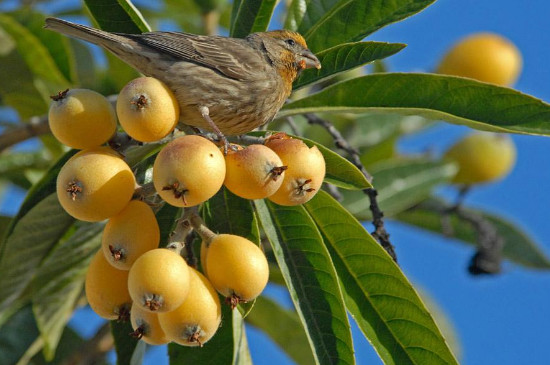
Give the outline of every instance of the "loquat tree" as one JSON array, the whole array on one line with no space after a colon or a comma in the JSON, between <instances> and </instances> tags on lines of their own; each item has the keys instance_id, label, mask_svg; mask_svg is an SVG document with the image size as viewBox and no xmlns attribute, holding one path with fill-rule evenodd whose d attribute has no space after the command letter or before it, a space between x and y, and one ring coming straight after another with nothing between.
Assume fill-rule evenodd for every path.
<instances>
[{"instance_id":1,"label":"loquat tree","mask_svg":"<svg viewBox=\"0 0 550 365\"><path fill-rule=\"evenodd\" d=\"M433 191L441 185L456 184L464 195L471 185L493 181L507 174L515 162L515 147L506 136L492 133L550 134L549 104L510 88L521 67L520 53L498 37L484 35L482 49L502 49L511 65L468 70L466 66L480 64L475 42L459 46L449 52L437 73L392 73L385 70L384 59L401 51L406 45L362 40L380 28L415 15L436 0L353 1L275 0L167 0L158 6L137 8L128 0L83 0L83 6L47 15L27 5L0 15L0 105L17 113L19 122L3 127L0 136L0 182L26 189L26 197L15 216L0 216L0 358L3 363L102 363L113 348L119 364L142 363L147 347L167 344L170 363L251 364L245 323L261 329L297 364L356 364L350 322L354 322L385 364L458 364L456 352L421 296L402 271L384 221L389 218L444 236L450 231L457 240L477 247L468 269L471 274L499 274L503 258L530 268L550 269L550 261L518 225L490 213L442 200ZM302 34L303 39L290 32L284 47L301 47L288 85L290 94L270 123L235 136L239 124L216 114L217 86L204 75L178 87L151 74L142 75L107 51L100 54L81 42L43 28L47 18L70 16L80 23L89 23L104 31L134 35L152 31L167 22L180 31L207 35L222 34L241 39L274 25ZM483 130L452 147L443 157L398 155L395 143L407 134L428 130L437 120ZM85 339L67 324L75 312L88 304L105 322L91 339ZM190 111L182 102L198 86L214 101L208 108ZM267 284L287 290L294 306L291 311L261 293ZM224 53L204 62L209 47L196 50L192 63L228 61ZM12 146L34 137L40 146L31 152L18 152ZM211 65L210 73L240 80L236 71ZM265 63L277 65L280 60L271 58L271 43L265 41ZM135 38L133 45L157 41L153 32L150 38ZM180 57L190 50L182 48L169 57ZM210 117L223 133L206 123ZM363 137L375 133L379 136L375 141ZM47 26L56 30L55 20L50 19ZM410 115L418 116L411 128ZM249 94L238 97L255 101Z\"/></svg>"}]
</instances>

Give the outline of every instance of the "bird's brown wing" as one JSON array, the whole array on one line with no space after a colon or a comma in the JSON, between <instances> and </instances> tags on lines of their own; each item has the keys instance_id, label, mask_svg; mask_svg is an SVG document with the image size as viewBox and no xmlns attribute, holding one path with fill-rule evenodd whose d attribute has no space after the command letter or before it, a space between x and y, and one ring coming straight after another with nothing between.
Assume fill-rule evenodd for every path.
<instances>
[{"instance_id":1,"label":"bird's brown wing","mask_svg":"<svg viewBox=\"0 0 550 365\"><path fill-rule=\"evenodd\" d=\"M257 72L262 70L265 66L265 62L258 51L250 46L246 40L216 36L203 36L186 33L172 32L150 32L137 35L124 35L135 40L142 44L164 53L168 54L176 58L205 66L218 71L228 77L239 80L247 79Z\"/></svg>"}]
</instances>

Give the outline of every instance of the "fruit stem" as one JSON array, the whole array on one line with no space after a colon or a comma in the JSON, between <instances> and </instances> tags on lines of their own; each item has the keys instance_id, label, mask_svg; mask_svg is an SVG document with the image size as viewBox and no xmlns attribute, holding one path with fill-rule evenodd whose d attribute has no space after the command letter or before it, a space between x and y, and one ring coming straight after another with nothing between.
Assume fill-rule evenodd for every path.
<instances>
[{"instance_id":1,"label":"fruit stem","mask_svg":"<svg viewBox=\"0 0 550 365\"><path fill-rule=\"evenodd\" d=\"M199 235L209 248L210 243L216 234L209 229L205 224L201 217L199 216L195 210L191 210L187 209L182 219L188 221L191 226Z\"/></svg>"}]
</instances>

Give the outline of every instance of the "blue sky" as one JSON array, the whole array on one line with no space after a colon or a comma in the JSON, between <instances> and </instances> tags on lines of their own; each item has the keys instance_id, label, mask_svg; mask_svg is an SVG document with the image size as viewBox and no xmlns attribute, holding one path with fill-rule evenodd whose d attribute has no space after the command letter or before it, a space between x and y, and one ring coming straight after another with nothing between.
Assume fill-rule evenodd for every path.
<instances>
[{"instance_id":1,"label":"blue sky","mask_svg":"<svg viewBox=\"0 0 550 365\"><path fill-rule=\"evenodd\" d=\"M416 231L390 221L387 227L397 251L401 267L409 278L436 301L453 324L462 349L462 363L467 365L486 364L518 364L541 365L550 363L547 347L550 339L550 273L528 270L507 263L500 276L475 278L467 275L466 266L473 252L472 248ZM470 33L481 31L492 31L504 35L517 45L524 57L524 70L515 88L550 102L550 70L548 66L550 38L548 22L550 3L539 1L522 2L507 0L440 0L424 11L402 22L388 26L372 35L369 40L408 43L408 48L387 60L391 71L428 71L434 68L444 52L456 40ZM479 207L500 214L517 222L540 243L546 253L550 254L550 225L547 221L550 196L545 188L550 177L547 155L550 150L550 140L544 137L526 136L513 136L518 148L517 166L507 178L497 183L477 188L465 199L468 205ZM424 134L407 138L399 145L403 152L425 151L428 147L440 152L467 131L467 128L451 125L443 125ZM250 346L255 364L282 364L290 362L256 330L249 328ZM355 338L358 364L382 364L359 333ZM158 346L145 362L152 364L167 363L163 348ZM73 323L90 325L95 316L83 309ZM288 299L277 290L271 289L267 292L288 304ZM15 211L18 201L5 202L4 210Z\"/></svg>"}]
</instances>

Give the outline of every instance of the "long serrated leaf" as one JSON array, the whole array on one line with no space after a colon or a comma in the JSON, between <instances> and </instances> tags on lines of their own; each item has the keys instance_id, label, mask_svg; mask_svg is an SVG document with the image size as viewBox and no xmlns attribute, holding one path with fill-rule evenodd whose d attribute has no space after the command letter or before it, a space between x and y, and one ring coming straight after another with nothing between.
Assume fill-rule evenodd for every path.
<instances>
[{"instance_id":1,"label":"long serrated leaf","mask_svg":"<svg viewBox=\"0 0 550 365\"><path fill-rule=\"evenodd\" d=\"M73 311L76 301L81 293L85 275L91 258L97 251L101 243L101 233L104 225L100 223L87 223L73 233L71 237L57 245L41 264L30 286L30 292L32 296L33 310L44 344L43 354L48 361L54 358L56 348L65 326Z\"/></svg>"},{"instance_id":2,"label":"long serrated leaf","mask_svg":"<svg viewBox=\"0 0 550 365\"><path fill-rule=\"evenodd\" d=\"M317 1L311 0L299 3L302 7L304 3L308 7L305 11L293 9L292 21L296 23L298 32L303 34L310 48L314 51L320 51L342 43L358 41L382 27L410 16L422 10L434 2L436 0L397 0L389 1L377 0L373 1L353 0L327 0Z\"/></svg>"},{"instance_id":3,"label":"long serrated leaf","mask_svg":"<svg viewBox=\"0 0 550 365\"><path fill-rule=\"evenodd\" d=\"M38 183L34 184L32 188L28 192L17 214L13 219L9 228L8 227L7 235L11 234L16 225L19 221L24 216L41 201L56 192L56 182L57 176L61 168L71 156L72 157L78 150L71 150L58 159ZM6 240L4 239L0 244L0 260L6 248Z\"/></svg>"},{"instance_id":4,"label":"long serrated leaf","mask_svg":"<svg viewBox=\"0 0 550 365\"><path fill-rule=\"evenodd\" d=\"M421 158L412 160L395 159L379 164L371 169L374 179L375 187L378 193L377 200L385 216L391 216L405 210L427 198L436 186L449 182L456 172L456 165L445 161L434 161L429 159ZM369 210L370 200L365 194L353 194L343 191L344 198L343 205L354 215L360 219L371 219Z\"/></svg>"},{"instance_id":5,"label":"long serrated leaf","mask_svg":"<svg viewBox=\"0 0 550 365\"><path fill-rule=\"evenodd\" d=\"M294 138L301 139L304 143L310 147L316 146L323 156L326 166L326 170L325 181L342 188L356 190L368 188L372 186L360 170L349 161L337 153L329 149L321 144L306 138L292 135L288 135ZM255 132L249 133L252 135L265 137L266 135L276 133L276 132L271 131L269 132Z\"/></svg>"},{"instance_id":6,"label":"long serrated leaf","mask_svg":"<svg viewBox=\"0 0 550 365\"><path fill-rule=\"evenodd\" d=\"M18 311L5 323L0 325L0 359L2 359L2 363L9 364L16 364L21 357L25 354L28 349L39 335L33 315L31 306L29 305L22 308Z\"/></svg>"},{"instance_id":7,"label":"long serrated leaf","mask_svg":"<svg viewBox=\"0 0 550 365\"><path fill-rule=\"evenodd\" d=\"M506 258L515 263L527 267L537 269L550 269L550 259L537 242L513 222L497 215L479 210L466 207L462 207L465 211L473 213L487 220L495 226L499 235L504 239L503 254ZM400 221L427 230L443 235L444 230L441 212L445 211L450 205L441 200L435 198L431 198L423 202L411 210L405 211L395 217ZM452 229L452 237L456 238L468 244L477 244L477 234L470 224L461 220L454 213L450 215L450 222Z\"/></svg>"},{"instance_id":8,"label":"long serrated leaf","mask_svg":"<svg viewBox=\"0 0 550 365\"><path fill-rule=\"evenodd\" d=\"M309 0L299 2L291 6L287 20L287 24L291 29L295 29L304 36L310 48L314 51L320 51L342 43L359 41L368 35L387 25L406 18L418 12L432 4L436 0L399 0L389 1L377 0L373 1L353 0L323 0L319 1Z\"/></svg>"},{"instance_id":9,"label":"long serrated leaf","mask_svg":"<svg viewBox=\"0 0 550 365\"><path fill-rule=\"evenodd\" d=\"M27 9L18 11L13 14L16 20L32 33L44 46L50 56L65 79L74 83L76 77L75 60L69 38L55 32L44 31L44 14Z\"/></svg>"},{"instance_id":10,"label":"long serrated leaf","mask_svg":"<svg viewBox=\"0 0 550 365\"><path fill-rule=\"evenodd\" d=\"M314 112L358 112L373 111L398 113L405 115L419 115L431 119L437 119L482 130L530 134L550 135L550 105L538 99L511 89L464 78L431 74L399 73L388 73L384 74L374 74L342 82L326 88L320 92L285 105L278 116L283 117L298 114Z\"/></svg>"},{"instance_id":11,"label":"long serrated leaf","mask_svg":"<svg viewBox=\"0 0 550 365\"><path fill-rule=\"evenodd\" d=\"M206 223L209 228L216 233L225 233L238 235L246 238L257 244L260 244L260 235L258 221L255 215L250 201L236 196L223 186L218 193L208 201L207 205L203 211L203 215Z\"/></svg>"},{"instance_id":12,"label":"long serrated leaf","mask_svg":"<svg viewBox=\"0 0 550 365\"><path fill-rule=\"evenodd\" d=\"M246 332L244 324L243 318L239 311L232 310L232 316L233 338L234 344L233 365L252 365L252 361L248 344Z\"/></svg>"},{"instance_id":13,"label":"long serrated leaf","mask_svg":"<svg viewBox=\"0 0 550 365\"><path fill-rule=\"evenodd\" d=\"M0 78L2 81L2 86L0 89L0 96L4 105L11 106L17 111L21 118L25 119L37 115L46 113L48 109L48 102L38 90L34 81L33 72L26 64L24 59L16 50L12 50L10 53L0 56Z\"/></svg>"},{"instance_id":14,"label":"long serrated leaf","mask_svg":"<svg viewBox=\"0 0 550 365\"><path fill-rule=\"evenodd\" d=\"M146 343L137 339L137 338L130 335L133 331L130 321L119 322L117 321L110 321L111 331L114 339L116 355L117 355L117 365L138 365L142 364L143 358L145 353Z\"/></svg>"},{"instance_id":15,"label":"long serrated leaf","mask_svg":"<svg viewBox=\"0 0 550 365\"><path fill-rule=\"evenodd\" d=\"M234 37L243 38L249 34L255 32L259 32L266 31L267 29L277 1L275 0L241 0L234 3L232 18L231 23L230 36Z\"/></svg>"},{"instance_id":16,"label":"long serrated leaf","mask_svg":"<svg viewBox=\"0 0 550 365\"><path fill-rule=\"evenodd\" d=\"M316 55L322 66L320 70L310 69L303 72L293 85L294 90L319 81L346 71L392 55L403 49L407 45L398 43L372 42L356 42L352 43L340 44L336 46L318 53Z\"/></svg>"},{"instance_id":17,"label":"long serrated leaf","mask_svg":"<svg viewBox=\"0 0 550 365\"><path fill-rule=\"evenodd\" d=\"M45 92L51 94L70 84L60 71L52 57L42 42L26 28L9 15L4 14L0 14L0 25L14 40L18 51L35 77L41 80L46 88ZM46 99L49 95L42 95ZM40 63L35 61L40 59Z\"/></svg>"},{"instance_id":18,"label":"long serrated leaf","mask_svg":"<svg viewBox=\"0 0 550 365\"><path fill-rule=\"evenodd\" d=\"M22 218L17 221L13 230L5 241L3 254L0 260L0 295L0 317L20 296L36 272L40 262L74 222L74 218L68 215L59 204L56 193L54 193L39 202Z\"/></svg>"},{"instance_id":19,"label":"long serrated leaf","mask_svg":"<svg viewBox=\"0 0 550 365\"><path fill-rule=\"evenodd\" d=\"M112 32L136 34L151 31L151 29L137 8L128 0L84 0L86 6L95 20L99 25L101 29Z\"/></svg>"},{"instance_id":20,"label":"long serrated leaf","mask_svg":"<svg viewBox=\"0 0 550 365\"><path fill-rule=\"evenodd\" d=\"M305 204L305 208L314 220L323 236L335 265L345 294L346 307L374 347L385 364L403 365L408 364L458 364L432 317L408 280L391 258L356 219L328 194L321 191L312 200Z\"/></svg>"},{"instance_id":21,"label":"long serrated leaf","mask_svg":"<svg viewBox=\"0 0 550 365\"><path fill-rule=\"evenodd\" d=\"M308 339L298 316L296 312L284 309L274 301L269 299L264 296L257 297L255 308L246 319L248 323L260 329L264 332L287 354L299 365L306 365L315 364L315 360L309 348Z\"/></svg>"},{"instance_id":22,"label":"long serrated leaf","mask_svg":"<svg viewBox=\"0 0 550 365\"><path fill-rule=\"evenodd\" d=\"M348 319L343 303L342 294L333 264L320 234L311 218L302 206L285 207L261 200L255 200L255 205L262 227L273 248L274 254L281 269L294 304L306 331L310 345L317 363L324 364L354 364L353 348Z\"/></svg>"}]
</instances>

